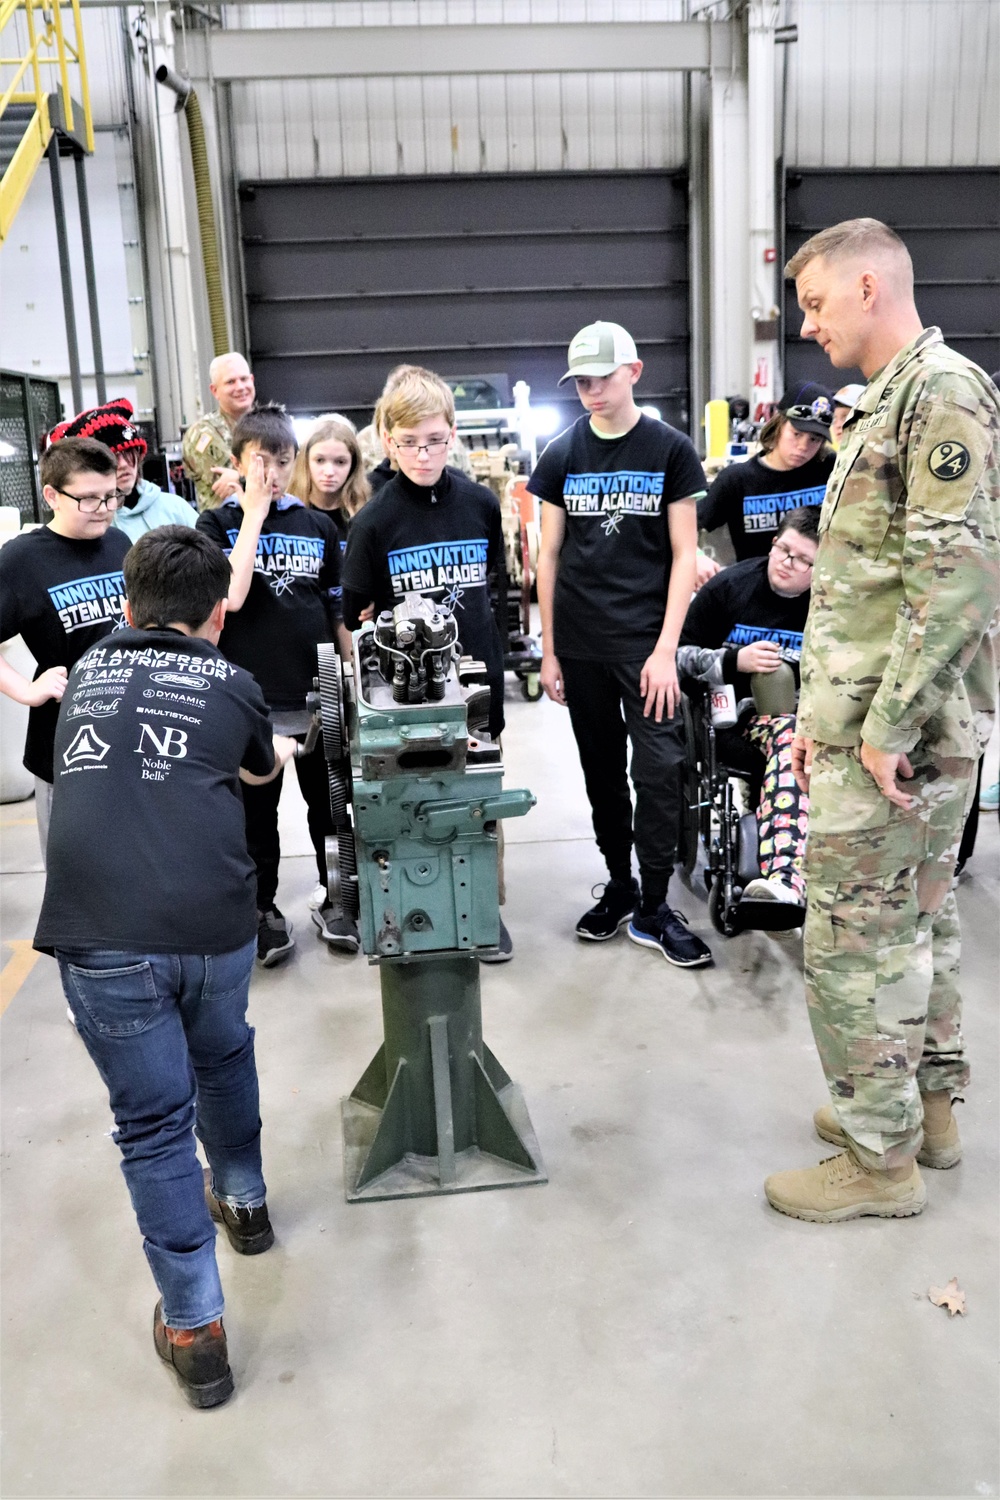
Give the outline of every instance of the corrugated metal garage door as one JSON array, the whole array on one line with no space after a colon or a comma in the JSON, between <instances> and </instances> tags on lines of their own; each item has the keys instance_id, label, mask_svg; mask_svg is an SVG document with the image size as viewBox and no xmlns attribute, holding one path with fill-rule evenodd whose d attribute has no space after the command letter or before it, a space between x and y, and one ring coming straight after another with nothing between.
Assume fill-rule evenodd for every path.
<instances>
[{"instance_id":1,"label":"corrugated metal garage door","mask_svg":"<svg viewBox=\"0 0 1000 1500\"><path fill-rule=\"evenodd\" d=\"M786 211L786 260L813 233L836 222L859 216L876 217L892 226L906 242L914 261L917 305L925 325L939 325L948 344L992 374L1000 367L1000 173L995 168L943 170L826 170L789 172ZM835 387L864 377L858 371L834 371L820 348L797 337L801 319L792 285L786 285L785 336L786 384L812 379Z\"/></svg>"},{"instance_id":2,"label":"corrugated metal garage door","mask_svg":"<svg viewBox=\"0 0 1000 1500\"><path fill-rule=\"evenodd\" d=\"M336 180L243 183L240 194L251 359L261 395L281 400L295 413L337 410L364 417L377 397L389 368L403 360L427 365L445 376L501 372L530 383L533 401L569 402L556 383L565 370L566 345L578 328L598 317L620 322L635 335L645 366L639 394L678 427L688 427L687 177L675 173L639 172Z\"/></svg>"}]
</instances>

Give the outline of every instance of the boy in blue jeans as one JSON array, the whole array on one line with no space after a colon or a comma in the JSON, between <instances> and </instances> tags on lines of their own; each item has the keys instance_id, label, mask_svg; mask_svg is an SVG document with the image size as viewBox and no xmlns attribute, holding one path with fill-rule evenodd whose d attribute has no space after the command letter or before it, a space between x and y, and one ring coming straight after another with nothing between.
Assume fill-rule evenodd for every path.
<instances>
[{"instance_id":1,"label":"boy in blue jeans","mask_svg":"<svg viewBox=\"0 0 1000 1500\"><path fill-rule=\"evenodd\" d=\"M127 628L92 646L71 669L56 733L47 881L34 946L55 955L77 1030L108 1089L126 1181L159 1295L153 1329L156 1352L173 1367L192 1406L221 1405L234 1391L222 1321L223 1297L216 1259L213 1218L223 1223L232 1246L243 1255L261 1253L273 1243L261 1166L259 1105L253 1031L246 1023L247 994L256 950L255 874L246 846L240 783L271 781L294 749L292 740L274 738L261 692L251 675L227 662L218 649L231 567L216 547L190 527L162 527L143 535L124 559ZM195 1154L196 1133L211 1164L208 1183Z\"/></svg>"}]
</instances>

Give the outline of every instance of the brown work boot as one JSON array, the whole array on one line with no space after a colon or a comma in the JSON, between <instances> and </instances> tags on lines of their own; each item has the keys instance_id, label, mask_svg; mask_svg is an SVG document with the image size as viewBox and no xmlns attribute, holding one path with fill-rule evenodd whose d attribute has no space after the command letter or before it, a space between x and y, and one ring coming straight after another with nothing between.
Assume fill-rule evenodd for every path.
<instances>
[{"instance_id":1,"label":"brown work boot","mask_svg":"<svg viewBox=\"0 0 1000 1500\"><path fill-rule=\"evenodd\" d=\"M197 1409L206 1409L222 1404L234 1394L234 1383L228 1360L227 1341L221 1318L195 1329L175 1329L163 1323L161 1298L155 1308L153 1325L154 1345L160 1358L172 1367L190 1404Z\"/></svg>"},{"instance_id":2,"label":"brown work boot","mask_svg":"<svg viewBox=\"0 0 1000 1500\"><path fill-rule=\"evenodd\" d=\"M764 1185L766 1195L772 1207L793 1217L813 1222L832 1223L863 1216L904 1217L919 1214L926 1205L926 1190L915 1161L906 1175L878 1172L864 1167L847 1151L823 1161L815 1167L778 1173L767 1178Z\"/></svg>"},{"instance_id":3,"label":"brown work boot","mask_svg":"<svg viewBox=\"0 0 1000 1500\"><path fill-rule=\"evenodd\" d=\"M213 1220L223 1226L232 1247L240 1254L251 1255L261 1254L274 1244L274 1234L269 1219L266 1203L254 1208L234 1208L216 1198L211 1190L211 1169L205 1168L203 1172L204 1188L206 1204Z\"/></svg>"},{"instance_id":4,"label":"brown work boot","mask_svg":"<svg viewBox=\"0 0 1000 1500\"><path fill-rule=\"evenodd\" d=\"M956 1121L952 1112L950 1095L944 1090L938 1094L921 1095L924 1108L924 1138L917 1160L920 1165L936 1169L949 1169L961 1160L962 1148ZM832 1106L826 1105L817 1110L812 1118L819 1138L843 1149L848 1149L848 1142Z\"/></svg>"}]
</instances>

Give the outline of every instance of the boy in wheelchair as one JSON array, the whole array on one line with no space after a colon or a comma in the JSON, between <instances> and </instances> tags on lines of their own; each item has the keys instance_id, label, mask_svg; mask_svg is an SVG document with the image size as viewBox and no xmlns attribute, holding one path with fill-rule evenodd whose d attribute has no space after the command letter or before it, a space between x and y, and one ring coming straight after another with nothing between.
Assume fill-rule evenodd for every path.
<instances>
[{"instance_id":1,"label":"boy in wheelchair","mask_svg":"<svg viewBox=\"0 0 1000 1500\"><path fill-rule=\"evenodd\" d=\"M691 601L676 661L686 691L685 718L688 746L685 792L684 850L687 869L694 868L699 833L706 848L712 922L727 936L745 927L788 928L801 925L805 914L805 884L802 870L809 800L796 784L791 765L799 660L818 536L819 511L812 506L785 512L768 555L739 562L710 579ZM732 778L748 782L750 803L757 811L740 815ZM730 686L737 713L711 712L712 701L724 703Z\"/></svg>"}]
</instances>

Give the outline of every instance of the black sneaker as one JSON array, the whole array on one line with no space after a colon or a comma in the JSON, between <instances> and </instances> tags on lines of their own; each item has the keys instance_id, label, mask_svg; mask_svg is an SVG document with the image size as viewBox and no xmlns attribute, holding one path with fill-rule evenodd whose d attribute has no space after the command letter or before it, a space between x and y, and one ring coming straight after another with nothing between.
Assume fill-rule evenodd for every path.
<instances>
[{"instance_id":1,"label":"black sneaker","mask_svg":"<svg viewBox=\"0 0 1000 1500\"><path fill-rule=\"evenodd\" d=\"M211 1191L211 1171L207 1167L204 1171L204 1187L206 1203L213 1220L224 1227L231 1245L239 1254L254 1255L262 1253L274 1244L274 1235L265 1204L255 1208L234 1208L216 1198Z\"/></svg>"},{"instance_id":2,"label":"black sneaker","mask_svg":"<svg viewBox=\"0 0 1000 1500\"><path fill-rule=\"evenodd\" d=\"M311 912L312 920L318 929L320 937L331 947L354 955L360 950L361 942L357 924L350 916L336 914L332 903L328 899L323 905Z\"/></svg>"},{"instance_id":3,"label":"black sneaker","mask_svg":"<svg viewBox=\"0 0 1000 1500\"><path fill-rule=\"evenodd\" d=\"M271 967L283 961L295 946L291 933L292 927L275 905L264 913L258 913L257 960L262 967Z\"/></svg>"},{"instance_id":4,"label":"black sneaker","mask_svg":"<svg viewBox=\"0 0 1000 1500\"><path fill-rule=\"evenodd\" d=\"M173 1369L190 1404L197 1409L206 1409L223 1404L234 1394L234 1382L228 1360L227 1341L221 1318L197 1329L183 1330L168 1329L162 1320L162 1298L155 1306L153 1328L154 1346L159 1357Z\"/></svg>"},{"instance_id":5,"label":"black sneaker","mask_svg":"<svg viewBox=\"0 0 1000 1500\"><path fill-rule=\"evenodd\" d=\"M596 885L591 892L594 896L600 889L602 893L596 904L581 917L575 928L578 937L591 941L604 941L613 937L631 918L639 898L639 888L636 880L624 881L613 879L602 888Z\"/></svg>"},{"instance_id":6,"label":"black sneaker","mask_svg":"<svg viewBox=\"0 0 1000 1500\"><path fill-rule=\"evenodd\" d=\"M628 926L628 936L634 943L659 950L665 959L676 966L686 968L702 967L713 964L712 952L702 940L688 930L688 919L664 902L652 916L635 915Z\"/></svg>"},{"instance_id":7,"label":"black sneaker","mask_svg":"<svg viewBox=\"0 0 1000 1500\"><path fill-rule=\"evenodd\" d=\"M500 964L511 960L513 956L513 946L512 939L501 918L499 926L499 937L497 951L481 957L481 962L487 964Z\"/></svg>"}]
</instances>

